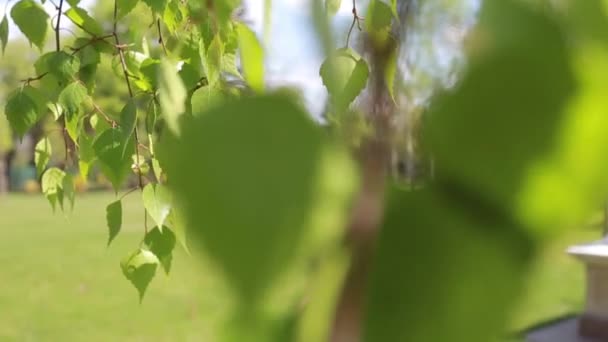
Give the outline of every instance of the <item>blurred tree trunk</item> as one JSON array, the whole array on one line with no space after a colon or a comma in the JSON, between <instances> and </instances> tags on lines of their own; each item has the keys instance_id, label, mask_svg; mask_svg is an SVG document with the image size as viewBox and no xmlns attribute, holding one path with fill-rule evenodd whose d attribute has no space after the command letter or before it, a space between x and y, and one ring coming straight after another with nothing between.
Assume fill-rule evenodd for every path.
<instances>
[{"instance_id":1,"label":"blurred tree trunk","mask_svg":"<svg viewBox=\"0 0 608 342\"><path fill-rule=\"evenodd\" d=\"M374 130L374 134L362 142L357 154L361 172L362 182L347 229L347 242L352 254L352 261L337 306L331 336L332 342L361 342L365 318L364 313L365 295L376 241L382 218L386 179L390 172L391 164L391 143L393 134L392 121L396 108L385 79L385 69L392 55L398 53L400 44L404 37L404 27L409 15L411 0L398 0L399 23L393 22L393 38L380 44L364 32L361 36L362 44L362 53L369 63L370 75L367 88L362 95L361 108Z\"/></svg>"}]
</instances>

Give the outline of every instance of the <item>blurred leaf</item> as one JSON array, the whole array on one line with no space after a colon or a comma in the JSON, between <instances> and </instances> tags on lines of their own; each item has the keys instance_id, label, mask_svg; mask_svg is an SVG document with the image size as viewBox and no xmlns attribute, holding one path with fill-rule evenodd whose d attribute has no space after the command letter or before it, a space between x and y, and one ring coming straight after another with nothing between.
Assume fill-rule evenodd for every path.
<instances>
[{"instance_id":1,"label":"blurred leaf","mask_svg":"<svg viewBox=\"0 0 608 342\"><path fill-rule=\"evenodd\" d=\"M564 119L564 108L575 87L575 83L565 39L559 26L543 13L533 11L517 1L488 2L482 9L478 31L488 43L475 52L468 65L468 71L455 89L437 100L429 115L433 118L425 133L431 143L437 167L437 177L460 184L492 205L512 211L519 206L520 197L528 177L533 177L534 169L553 150L559 128ZM540 234L555 230L555 226L540 226L531 220L526 220L529 228Z\"/></svg>"},{"instance_id":2,"label":"blurred leaf","mask_svg":"<svg viewBox=\"0 0 608 342\"><path fill-rule=\"evenodd\" d=\"M109 231L109 236L107 244L109 246L110 244L118 234L120 232L122 224L122 204L121 200L117 200L106 207L106 220Z\"/></svg>"},{"instance_id":3,"label":"blurred leaf","mask_svg":"<svg viewBox=\"0 0 608 342\"><path fill-rule=\"evenodd\" d=\"M145 235L144 242L151 252L153 252L158 258L166 274L169 274L171 268L172 254L176 241L176 237L172 230L167 227L160 228L157 226Z\"/></svg>"},{"instance_id":4,"label":"blurred leaf","mask_svg":"<svg viewBox=\"0 0 608 342\"><path fill-rule=\"evenodd\" d=\"M324 61L320 69L320 74L325 85L330 95L331 100L338 110L345 110L348 106L359 94L365 87L367 83L369 72L367 64L357 53L350 49L338 49Z\"/></svg>"},{"instance_id":5,"label":"blurred leaf","mask_svg":"<svg viewBox=\"0 0 608 342\"><path fill-rule=\"evenodd\" d=\"M281 96L268 96L236 100L214 108L192 119L184 126L181 138L166 136L165 144L159 155L169 178L175 200L184 211L184 217L191 232L223 268L232 284L244 300L243 305L250 305L274 280L291 258L305 229L306 219L310 214L314 194L319 190L314 186L318 175L318 160L323 148L322 134L301 108ZM243 172L242 165L247 165L247 172Z\"/></svg>"},{"instance_id":6,"label":"blurred leaf","mask_svg":"<svg viewBox=\"0 0 608 342\"><path fill-rule=\"evenodd\" d=\"M135 287L138 291L139 295L141 301L149 284L154 277L159 260L151 251L141 249L136 251L121 261L121 268L125 276Z\"/></svg>"},{"instance_id":7,"label":"blurred leaf","mask_svg":"<svg viewBox=\"0 0 608 342\"><path fill-rule=\"evenodd\" d=\"M343 0L325 0L325 8L328 14L328 15L332 16L336 14L338 11L341 5L341 1Z\"/></svg>"},{"instance_id":8,"label":"blurred leaf","mask_svg":"<svg viewBox=\"0 0 608 342\"><path fill-rule=\"evenodd\" d=\"M87 90L79 81L75 81L63 89L59 95L58 99L58 103L62 108L66 116L70 118L78 114L81 108L81 104L88 98L88 94Z\"/></svg>"},{"instance_id":9,"label":"blurred leaf","mask_svg":"<svg viewBox=\"0 0 608 342\"><path fill-rule=\"evenodd\" d=\"M65 198L69 201L70 207L70 211L73 211L74 206L75 202L75 193L74 180L71 174L66 174L63 180L62 188L64 197Z\"/></svg>"},{"instance_id":10,"label":"blurred leaf","mask_svg":"<svg viewBox=\"0 0 608 342\"><path fill-rule=\"evenodd\" d=\"M143 2L147 4L154 13L162 14L164 12L165 8L167 5L168 0L143 0Z\"/></svg>"},{"instance_id":11,"label":"blurred leaf","mask_svg":"<svg viewBox=\"0 0 608 342\"><path fill-rule=\"evenodd\" d=\"M118 19L119 19L125 16L131 12L135 7L138 4L139 0L122 0L117 2L117 15Z\"/></svg>"},{"instance_id":12,"label":"blurred leaf","mask_svg":"<svg viewBox=\"0 0 608 342\"><path fill-rule=\"evenodd\" d=\"M204 50L201 45L201 49L200 52L205 55L201 56L202 57L205 74L207 78L207 82L209 86L214 86L220 79L220 75L222 68L222 57L224 54L224 45L219 35L215 35L211 41L207 50Z\"/></svg>"},{"instance_id":13,"label":"blurred leaf","mask_svg":"<svg viewBox=\"0 0 608 342\"><path fill-rule=\"evenodd\" d=\"M161 112L165 119L168 127L172 132L179 135L181 130L180 123L180 117L185 113L185 103L187 95L187 91L184 86L182 81L178 75L175 66L169 61L165 59L161 62L159 76L159 93L158 97L160 102Z\"/></svg>"},{"instance_id":14,"label":"blurred leaf","mask_svg":"<svg viewBox=\"0 0 608 342\"><path fill-rule=\"evenodd\" d=\"M43 7L33 0L21 0L14 4L11 10L11 16L15 24L26 37L30 43L36 45L41 51L45 41L49 26L49 16L46 12Z\"/></svg>"},{"instance_id":15,"label":"blurred leaf","mask_svg":"<svg viewBox=\"0 0 608 342\"><path fill-rule=\"evenodd\" d=\"M428 341L483 342L491 341L503 334L504 325L518 292L522 288L527 262L532 254L532 245L519 226L509 217L488 209L485 203L468 197L466 193L447 188L438 188L436 193L432 190L417 192L393 191L380 233L373 263L368 295L364 341Z\"/></svg>"},{"instance_id":16,"label":"blurred leaf","mask_svg":"<svg viewBox=\"0 0 608 342\"><path fill-rule=\"evenodd\" d=\"M163 225L171 210L171 197L167 189L163 185L151 183L145 186L142 193L143 204L148 213L157 224L158 228L162 230Z\"/></svg>"},{"instance_id":17,"label":"blurred leaf","mask_svg":"<svg viewBox=\"0 0 608 342\"><path fill-rule=\"evenodd\" d=\"M240 54L240 59L243 70L244 77L250 87L255 91L260 92L264 90L264 52L257 37L254 32L245 25L239 23L237 26Z\"/></svg>"},{"instance_id":18,"label":"blurred leaf","mask_svg":"<svg viewBox=\"0 0 608 342\"><path fill-rule=\"evenodd\" d=\"M9 95L5 107L5 114L12 128L19 136L23 136L29 129L35 125L39 118L39 110L35 101L23 88L15 91Z\"/></svg>"},{"instance_id":19,"label":"blurred leaf","mask_svg":"<svg viewBox=\"0 0 608 342\"><path fill-rule=\"evenodd\" d=\"M81 8L73 7L64 13L74 24L82 29L87 32L95 36L99 36L103 35L103 30L100 24L94 19L89 15L87 11Z\"/></svg>"},{"instance_id":20,"label":"blurred leaf","mask_svg":"<svg viewBox=\"0 0 608 342\"><path fill-rule=\"evenodd\" d=\"M93 139L89 135L85 134L81 134L78 139L79 155L78 163L80 172L83 178L86 179L88 175L90 168L96 157L93 148Z\"/></svg>"},{"instance_id":21,"label":"blurred leaf","mask_svg":"<svg viewBox=\"0 0 608 342\"><path fill-rule=\"evenodd\" d=\"M128 142L132 137L133 133L136 128L137 118L137 108L135 102L131 97L123 108L120 114L120 122L122 130L123 135L122 139L124 140L122 142L124 150L122 152L123 156L127 152Z\"/></svg>"},{"instance_id":22,"label":"blurred leaf","mask_svg":"<svg viewBox=\"0 0 608 342\"><path fill-rule=\"evenodd\" d=\"M34 159L36 167L38 177L40 177L45 170L52 155L52 148L51 143L48 137L45 137L38 142L35 147L35 152Z\"/></svg>"},{"instance_id":23,"label":"blurred leaf","mask_svg":"<svg viewBox=\"0 0 608 342\"><path fill-rule=\"evenodd\" d=\"M98 159L101 168L105 176L109 179L113 186L115 191L118 191L124 180L129 173L131 163L129 154L123 154L122 151L127 150L133 150L134 146L133 139L129 139L125 149L123 142L124 133L120 127L105 130L97 137L93 144L93 148Z\"/></svg>"},{"instance_id":24,"label":"blurred leaf","mask_svg":"<svg viewBox=\"0 0 608 342\"><path fill-rule=\"evenodd\" d=\"M5 14L0 24L0 40L2 47L3 56L8 42L9 30L9 26L8 19L6 15Z\"/></svg>"},{"instance_id":25,"label":"blurred leaf","mask_svg":"<svg viewBox=\"0 0 608 342\"><path fill-rule=\"evenodd\" d=\"M48 169L42 176L41 181L41 188L42 192L45 196L51 205L53 211L55 211L57 202L63 210L63 182L66 175L65 172L57 168L53 167Z\"/></svg>"}]
</instances>

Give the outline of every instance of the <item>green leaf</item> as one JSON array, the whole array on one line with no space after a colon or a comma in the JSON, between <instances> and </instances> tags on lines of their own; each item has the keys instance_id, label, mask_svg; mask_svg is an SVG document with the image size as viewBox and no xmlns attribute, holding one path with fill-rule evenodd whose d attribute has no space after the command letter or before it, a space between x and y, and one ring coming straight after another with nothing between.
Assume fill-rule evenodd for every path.
<instances>
[{"instance_id":1,"label":"green leaf","mask_svg":"<svg viewBox=\"0 0 608 342\"><path fill-rule=\"evenodd\" d=\"M482 342L491 341L503 334L504 324L521 290L528 263L534 251L534 246L518 224L509 217L487 210L483 202L472 201L461 193L445 188L439 188L422 191L395 191L391 195L376 247L368 286L363 341L375 342L412 341L453 341Z\"/></svg>"},{"instance_id":2,"label":"green leaf","mask_svg":"<svg viewBox=\"0 0 608 342\"><path fill-rule=\"evenodd\" d=\"M36 2L32 0L20 0L11 8L11 16L15 24L31 43L37 46L42 51L48 30L49 24L48 22L49 16L43 8Z\"/></svg>"},{"instance_id":3,"label":"green leaf","mask_svg":"<svg viewBox=\"0 0 608 342\"><path fill-rule=\"evenodd\" d=\"M57 168L53 167L48 169L47 171L43 173L41 181L41 189L43 193L51 205L54 212L55 211L57 202L63 210L63 193L64 179L66 175L65 172Z\"/></svg>"},{"instance_id":4,"label":"green leaf","mask_svg":"<svg viewBox=\"0 0 608 342\"><path fill-rule=\"evenodd\" d=\"M80 67L80 60L76 57L70 54L69 54L62 51L58 52L52 52L48 54L46 59L47 67L48 72L52 74L57 77L57 79L62 81L67 82L73 81L74 77L78 71Z\"/></svg>"},{"instance_id":5,"label":"green leaf","mask_svg":"<svg viewBox=\"0 0 608 342\"><path fill-rule=\"evenodd\" d=\"M220 79L220 75L222 68L222 57L224 54L224 45L219 35L215 35L210 44L207 50L202 49L201 45L201 53L206 51L203 60L203 64L207 81L209 86L214 86Z\"/></svg>"},{"instance_id":6,"label":"green leaf","mask_svg":"<svg viewBox=\"0 0 608 342\"><path fill-rule=\"evenodd\" d=\"M348 105L357 97L366 86L369 74L369 70L366 61L351 49L338 49L324 61L320 69L320 74L325 85L329 93L333 104L339 111L347 109Z\"/></svg>"},{"instance_id":7,"label":"green leaf","mask_svg":"<svg viewBox=\"0 0 608 342\"><path fill-rule=\"evenodd\" d=\"M568 112L576 107L572 96L583 90L575 87L581 84L575 77L568 43L561 26L551 16L530 10L526 5L513 1L501 1L484 6L479 24L486 40L493 42L470 56L466 72L459 81L458 86L438 98L429 113L433 124L426 126L423 135L427 137L437 165L437 175L485 201L488 205L513 214L540 237L580 223L575 217L586 211L580 206L591 198L605 198L608 183L595 181L606 177L577 178L584 173L573 172L574 168L581 170L581 156L594 156L587 160L606 161L606 146L598 138L606 134L597 131L592 134L594 143L579 134L577 141L585 141L596 149L585 148L568 150L572 131L584 127L604 127L605 121L598 121L603 115L592 114L606 104L592 100L584 105L586 109L569 118ZM570 154L569 161L561 160L564 152ZM589 186L595 191L580 193ZM598 69L593 68L593 73L598 74ZM512 25L517 22L516 30Z\"/></svg>"},{"instance_id":8,"label":"green leaf","mask_svg":"<svg viewBox=\"0 0 608 342\"><path fill-rule=\"evenodd\" d=\"M241 79L243 78L237 66L236 55L232 53L225 53L222 58L222 71L223 71L233 76L235 76Z\"/></svg>"},{"instance_id":9,"label":"green leaf","mask_svg":"<svg viewBox=\"0 0 608 342\"><path fill-rule=\"evenodd\" d=\"M172 256L172 252L176 243L176 237L172 230L167 227L163 227L157 226L146 234L144 240L145 245L157 256L166 274L169 274L171 268Z\"/></svg>"},{"instance_id":10,"label":"green leaf","mask_svg":"<svg viewBox=\"0 0 608 342\"><path fill-rule=\"evenodd\" d=\"M150 8L154 13L162 14L164 11L167 5L167 0L143 0Z\"/></svg>"},{"instance_id":11,"label":"green leaf","mask_svg":"<svg viewBox=\"0 0 608 342\"><path fill-rule=\"evenodd\" d=\"M52 148L51 143L48 137L45 137L38 142L35 147L35 157L34 157L37 174L40 177L45 170L52 155Z\"/></svg>"},{"instance_id":12,"label":"green leaf","mask_svg":"<svg viewBox=\"0 0 608 342\"><path fill-rule=\"evenodd\" d=\"M161 229L171 210L171 197L168 190L163 185L150 183L144 187L142 194L143 202L144 206L148 213L156 223L160 230Z\"/></svg>"},{"instance_id":13,"label":"green leaf","mask_svg":"<svg viewBox=\"0 0 608 342\"><path fill-rule=\"evenodd\" d=\"M247 82L252 89L259 92L264 91L264 52L255 33L244 24L237 23L237 29L241 61L244 77Z\"/></svg>"},{"instance_id":14,"label":"green leaf","mask_svg":"<svg viewBox=\"0 0 608 342\"><path fill-rule=\"evenodd\" d=\"M394 17L393 11L390 6L381 0L371 0L367 11L367 15L365 21L367 29L371 32L385 32L390 30L391 24Z\"/></svg>"},{"instance_id":15,"label":"green leaf","mask_svg":"<svg viewBox=\"0 0 608 342\"><path fill-rule=\"evenodd\" d=\"M135 7L138 4L139 0L122 0L117 2L117 15L118 19L122 18L131 12Z\"/></svg>"},{"instance_id":16,"label":"green leaf","mask_svg":"<svg viewBox=\"0 0 608 342\"><path fill-rule=\"evenodd\" d=\"M150 133L155 131L156 124L158 116L158 106L156 102L157 101L151 100L153 101L150 101L146 115L146 131Z\"/></svg>"},{"instance_id":17,"label":"green leaf","mask_svg":"<svg viewBox=\"0 0 608 342\"><path fill-rule=\"evenodd\" d=\"M130 171L131 159L129 154L123 154L123 150L134 150L134 140L129 138L126 149L123 142L124 133L120 127L108 129L102 132L93 143L93 148L98 159L101 168L104 174L110 181L117 192Z\"/></svg>"},{"instance_id":18,"label":"green leaf","mask_svg":"<svg viewBox=\"0 0 608 342\"><path fill-rule=\"evenodd\" d=\"M71 174L66 174L63 180L62 188L63 192L63 197L68 199L68 200L70 204L70 211L73 211L74 206L75 202L75 191L74 180Z\"/></svg>"},{"instance_id":19,"label":"green leaf","mask_svg":"<svg viewBox=\"0 0 608 342\"><path fill-rule=\"evenodd\" d=\"M316 195L323 196L326 188L318 184L325 145L321 129L312 122L308 114L286 97L278 96L264 96L239 99L210 109L189 119L180 137L165 136L164 145L160 147L159 156L170 181L167 183L177 204L183 211L184 219L192 234L221 267L246 304L255 300L276 278L293 257L301 238L306 231ZM247 172L242 172L242 165L247 165Z\"/></svg>"},{"instance_id":20,"label":"green leaf","mask_svg":"<svg viewBox=\"0 0 608 342\"><path fill-rule=\"evenodd\" d=\"M86 32L91 34L95 36L99 36L103 35L103 30L100 24L96 20L89 16L88 12L81 8L73 7L64 13L74 24L82 29Z\"/></svg>"},{"instance_id":21,"label":"green leaf","mask_svg":"<svg viewBox=\"0 0 608 342\"><path fill-rule=\"evenodd\" d=\"M185 113L185 103L187 95L187 91L185 88L174 64L165 59L161 62L159 76L159 93L158 97L160 102L161 112L165 119L168 127L173 133L179 135L180 133L180 117Z\"/></svg>"},{"instance_id":22,"label":"green leaf","mask_svg":"<svg viewBox=\"0 0 608 342\"><path fill-rule=\"evenodd\" d=\"M106 220L109 231L109 236L107 244L109 246L116 236L117 236L121 229L122 223L122 204L121 200L117 200L106 207Z\"/></svg>"},{"instance_id":23,"label":"green leaf","mask_svg":"<svg viewBox=\"0 0 608 342\"><path fill-rule=\"evenodd\" d=\"M83 67L90 65L95 65L99 64L101 59L99 50L95 48L94 44L91 44L90 37L89 39L85 38L79 38L75 41L74 45L78 50L76 54L80 63L80 66Z\"/></svg>"},{"instance_id":24,"label":"green leaf","mask_svg":"<svg viewBox=\"0 0 608 342\"><path fill-rule=\"evenodd\" d=\"M25 89L17 90L10 94L5 105L5 114L12 128L19 136L23 136L28 130L36 124L39 119L39 109L35 101L27 92Z\"/></svg>"},{"instance_id":25,"label":"green leaf","mask_svg":"<svg viewBox=\"0 0 608 342\"><path fill-rule=\"evenodd\" d=\"M208 86L205 86L198 89L192 94L191 99L191 107L193 113L201 113L213 106L222 103L226 96L220 89L216 88L212 88Z\"/></svg>"},{"instance_id":26,"label":"green leaf","mask_svg":"<svg viewBox=\"0 0 608 342\"><path fill-rule=\"evenodd\" d=\"M123 134L124 134L122 143L125 149L122 151L123 155L126 153L128 145L128 140L131 138L136 127L137 119L137 108L135 103L133 99L129 99L127 103L120 113L120 122Z\"/></svg>"},{"instance_id":27,"label":"green leaf","mask_svg":"<svg viewBox=\"0 0 608 342\"><path fill-rule=\"evenodd\" d=\"M2 52L4 56L5 49L8 42L9 30L9 26L8 19L6 15L5 14L0 24L0 41L2 45Z\"/></svg>"},{"instance_id":28,"label":"green leaf","mask_svg":"<svg viewBox=\"0 0 608 342\"><path fill-rule=\"evenodd\" d=\"M90 168L96 157L93 148L93 139L87 134L82 134L78 137L79 159L78 161L79 165L79 169L82 176L85 180L87 178Z\"/></svg>"},{"instance_id":29,"label":"green leaf","mask_svg":"<svg viewBox=\"0 0 608 342\"><path fill-rule=\"evenodd\" d=\"M70 5L72 7L77 7L80 2L80 0L67 0L67 1ZM44 1L43 2L44 4Z\"/></svg>"},{"instance_id":30,"label":"green leaf","mask_svg":"<svg viewBox=\"0 0 608 342\"><path fill-rule=\"evenodd\" d=\"M141 301L150 282L154 278L159 261L157 257L150 251L141 249L136 251L121 261L121 268L125 276L136 288L139 294L140 301Z\"/></svg>"},{"instance_id":31,"label":"green leaf","mask_svg":"<svg viewBox=\"0 0 608 342\"><path fill-rule=\"evenodd\" d=\"M325 8L328 14L328 15L333 16L337 13L341 5L341 1L343 0L325 0Z\"/></svg>"},{"instance_id":32,"label":"green leaf","mask_svg":"<svg viewBox=\"0 0 608 342\"><path fill-rule=\"evenodd\" d=\"M88 94L87 90L79 81L75 81L66 87L59 95L58 99L58 103L61 107L65 115L70 118L77 115L80 111L82 103L88 98Z\"/></svg>"}]
</instances>

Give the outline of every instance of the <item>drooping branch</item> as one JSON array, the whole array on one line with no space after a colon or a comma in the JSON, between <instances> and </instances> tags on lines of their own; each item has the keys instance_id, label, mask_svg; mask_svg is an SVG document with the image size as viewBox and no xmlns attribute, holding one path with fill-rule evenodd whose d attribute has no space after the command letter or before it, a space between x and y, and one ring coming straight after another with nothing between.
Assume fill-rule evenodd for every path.
<instances>
[{"instance_id":1,"label":"drooping branch","mask_svg":"<svg viewBox=\"0 0 608 342\"><path fill-rule=\"evenodd\" d=\"M134 95L131 84L124 53L125 48L121 45L117 30L118 6L118 0L114 0L113 25L113 30L112 35L114 36L116 48L118 52L125 81L128 89L129 97L133 100ZM138 128L136 122L134 130L136 164L139 188L142 192L144 188L143 176L140 167L140 158L139 147L140 143L138 135ZM147 235L148 232L147 216L148 217L146 209L144 207L144 230Z\"/></svg>"}]
</instances>

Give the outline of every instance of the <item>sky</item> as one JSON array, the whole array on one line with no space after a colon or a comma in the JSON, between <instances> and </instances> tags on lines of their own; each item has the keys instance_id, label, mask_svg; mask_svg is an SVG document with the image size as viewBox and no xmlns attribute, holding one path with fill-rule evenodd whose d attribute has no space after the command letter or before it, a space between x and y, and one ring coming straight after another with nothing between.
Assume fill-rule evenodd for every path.
<instances>
[{"instance_id":1,"label":"sky","mask_svg":"<svg viewBox=\"0 0 608 342\"><path fill-rule=\"evenodd\" d=\"M266 78L270 86L277 85L284 85L295 86L302 90L309 109L313 115L318 116L324 110L327 94L318 72L323 59L315 32L312 25L311 0L272 0L271 26L269 40L263 42L266 53ZM433 46L432 51L421 52L414 49L410 51L410 55L425 53L432 56L418 56L422 60L433 60L436 64L430 64L426 67L432 72L448 69L453 59L458 58L458 44L462 36L462 32L445 27L438 34L433 36ZM263 0L243 0L246 10L246 17L259 37L263 40L264 19L263 12ZM332 19L331 24L337 36L344 35L352 19L352 2L348 0L342 0L340 9ZM472 15L464 15L465 24L470 25L472 16L478 5L479 0L462 0L469 6L464 6L460 11L468 11ZM17 38L20 34L17 28L10 23L11 38ZM95 0L81 0L81 7L90 8ZM48 0L45 5L50 14L55 11L53 6ZM359 11L362 12L362 6L367 0L357 0ZM442 24L450 24L448 19L443 23L438 23L437 28ZM436 2L448 0L432 0ZM6 10L10 11L10 3Z\"/></svg>"}]
</instances>

